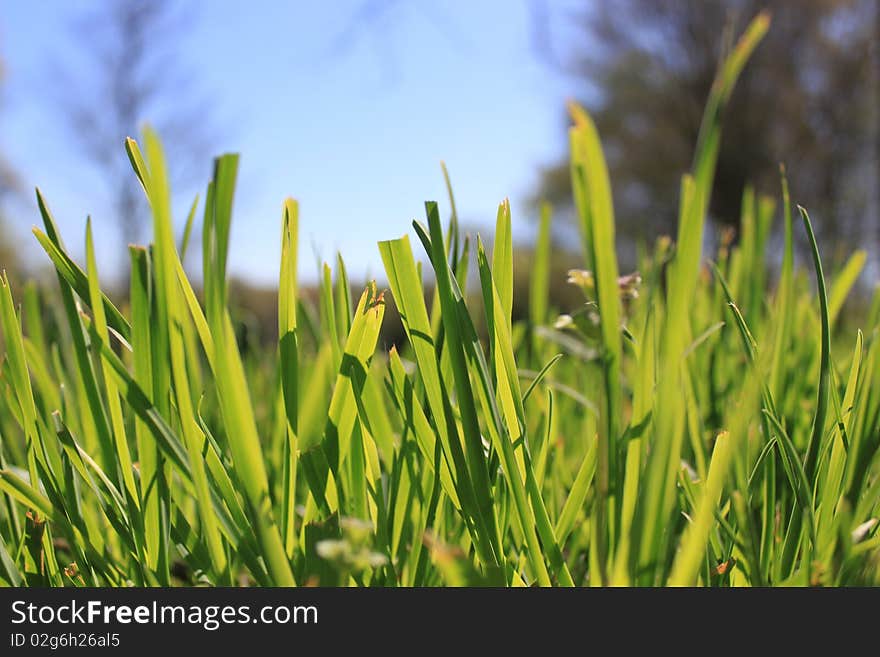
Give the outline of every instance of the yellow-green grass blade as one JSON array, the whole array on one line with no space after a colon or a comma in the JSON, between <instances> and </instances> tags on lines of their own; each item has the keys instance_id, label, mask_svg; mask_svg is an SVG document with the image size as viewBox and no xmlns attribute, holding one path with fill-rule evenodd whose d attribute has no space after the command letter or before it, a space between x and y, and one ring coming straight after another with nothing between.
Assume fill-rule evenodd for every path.
<instances>
[{"instance_id":1,"label":"yellow-green grass blade","mask_svg":"<svg viewBox=\"0 0 880 657\"><path fill-rule=\"evenodd\" d=\"M875 380L880 370L880 345L878 324L874 324L874 329L868 342L869 346L865 355L860 375L860 382L856 396L855 409L852 419L852 426L849 431L849 444L846 472L846 496L850 507L856 509L854 516L858 518L870 517L872 506L870 501L879 499L868 495L862 496L864 489L869 486L876 493L877 485L869 484L867 480L880 445L880 390L867 383ZM875 302L880 300L880 294L875 294Z\"/></svg>"},{"instance_id":2,"label":"yellow-green grass blade","mask_svg":"<svg viewBox=\"0 0 880 657\"><path fill-rule=\"evenodd\" d=\"M398 240L379 242L379 248L394 298L415 359L433 423L448 463L465 516L469 522L469 530L474 531L474 542L481 560L488 565L497 563L497 559L488 543L491 539L477 507L476 495L447 393L434 340L434 335L425 305L424 295L408 237L404 236ZM439 302L436 307L439 313Z\"/></svg>"},{"instance_id":3,"label":"yellow-green grass blade","mask_svg":"<svg viewBox=\"0 0 880 657\"><path fill-rule=\"evenodd\" d=\"M185 302L200 340L210 371L214 373L214 354L215 350L214 341L204 313L200 305L195 292L183 268L181 261L177 257L176 264L177 279Z\"/></svg>"},{"instance_id":4,"label":"yellow-green grass blade","mask_svg":"<svg viewBox=\"0 0 880 657\"><path fill-rule=\"evenodd\" d=\"M857 250L850 257L844 266L834 279L828 294L828 312L830 325L834 326L844 304L863 269L867 260L867 252L863 250Z\"/></svg>"},{"instance_id":5,"label":"yellow-green grass blade","mask_svg":"<svg viewBox=\"0 0 880 657\"><path fill-rule=\"evenodd\" d=\"M681 447L680 437L684 426L684 409L677 399L681 393L681 358L689 338L688 308L698 276L705 216L709 203L712 183L720 145L722 112L745 63L769 27L769 14L761 13L753 20L730 54L721 64L704 111L691 176L685 176L682 184L678 230L677 251L669 273L667 320L663 329L658 399L655 405L653 458L647 464L644 494L637 534L641 547L640 564L654 574L663 562L662 531L674 503L674 486Z\"/></svg>"},{"instance_id":6,"label":"yellow-green grass blade","mask_svg":"<svg viewBox=\"0 0 880 657\"><path fill-rule=\"evenodd\" d=\"M511 321L512 313L514 286L513 263L513 250L511 230L511 216L509 200L505 199L498 207L492 255L492 277L500 298L503 317L509 327ZM501 316L495 319L500 320Z\"/></svg>"},{"instance_id":7,"label":"yellow-green grass blade","mask_svg":"<svg viewBox=\"0 0 880 657\"><path fill-rule=\"evenodd\" d=\"M295 436L296 431L298 412L297 385L298 379L297 320L297 269L298 217L298 203L290 198L285 201L282 219L282 252L278 299L280 363L284 404L289 426Z\"/></svg>"},{"instance_id":8,"label":"yellow-green grass blade","mask_svg":"<svg viewBox=\"0 0 880 657\"><path fill-rule=\"evenodd\" d=\"M377 293L375 283L371 282L364 291L355 310L355 317L347 336L343 351L342 361L330 405L330 420L339 430L337 468L348 455L348 444L357 414L357 404L365 386L368 361L375 351L385 307L384 300Z\"/></svg>"},{"instance_id":9,"label":"yellow-green grass blade","mask_svg":"<svg viewBox=\"0 0 880 657\"><path fill-rule=\"evenodd\" d=\"M657 364L657 324L658 302L653 297L647 301L648 307L645 314L642 332L638 341L637 356L638 372L633 392L631 427L628 430L629 438L627 442L624 470L624 477L620 511L620 539L618 543L611 580L612 585L627 585L631 583L629 569L632 547L632 531L639 491L644 453L645 436L651 436L651 422Z\"/></svg>"},{"instance_id":10,"label":"yellow-green grass blade","mask_svg":"<svg viewBox=\"0 0 880 657\"><path fill-rule=\"evenodd\" d=\"M395 449L394 438L395 430L392 426L392 420L389 415L386 403L386 398L383 394L385 387L384 383L387 371L387 364L381 357L373 357L367 370L366 377L362 391L356 398L359 403L359 412L363 423L368 426L372 438L380 456L387 467L392 463ZM380 325L376 345L377 351L382 330Z\"/></svg>"},{"instance_id":11,"label":"yellow-green grass blade","mask_svg":"<svg viewBox=\"0 0 880 657\"><path fill-rule=\"evenodd\" d=\"M557 354L550 359L534 377L530 382L526 389L522 394L522 404L524 405L534 390L544 379L555 364L563 358L563 354ZM519 376L523 376L528 373L524 370L519 370Z\"/></svg>"},{"instance_id":12,"label":"yellow-green grass blade","mask_svg":"<svg viewBox=\"0 0 880 657\"><path fill-rule=\"evenodd\" d=\"M16 565L4 538L0 535L0 568L2 568L0 579L0 586L19 587L23 585L24 581L24 577L22 573Z\"/></svg>"},{"instance_id":13,"label":"yellow-green grass blade","mask_svg":"<svg viewBox=\"0 0 880 657\"><path fill-rule=\"evenodd\" d=\"M352 453L353 434L357 431L358 399L366 386L367 362L374 352L384 312L384 301L376 295L375 283L365 289L359 301L350 333L347 338L331 399L324 432L319 441L314 438L301 441L300 447L311 489L317 501L326 501L324 488L331 484L330 474L338 489L345 474L352 475L361 479L364 475L362 462L352 465L348 460ZM364 512L365 490L360 490L361 496L360 512ZM347 500L340 501L340 511L351 511L345 507ZM350 467L346 473L341 469L347 462ZM336 510L331 500L329 511ZM351 503L359 504L356 498Z\"/></svg>"},{"instance_id":14,"label":"yellow-green grass blade","mask_svg":"<svg viewBox=\"0 0 880 657\"><path fill-rule=\"evenodd\" d=\"M60 408L62 404L61 397L50 363L44 358L44 354L51 354L47 351L42 351L29 337L23 337L23 344L27 362L28 370L31 374L34 393L34 400L37 407L38 416L42 419L48 417L53 410Z\"/></svg>"},{"instance_id":15,"label":"yellow-green grass blade","mask_svg":"<svg viewBox=\"0 0 880 657\"><path fill-rule=\"evenodd\" d=\"M334 288L334 292L336 315L336 330L340 341L344 344L346 335L347 337L351 330L352 321L351 292L346 269L341 254L337 253L336 266L336 284Z\"/></svg>"},{"instance_id":16,"label":"yellow-green grass blade","mask_svg":"<svg viewBox=\"0 0 880 657\"><path fill-rule=\"evenodd\" d=\"M167 327L173 394L192 472L202 533L209 551L216 578L227 577L227 556L212 506L209 486L202 455L205 439L197 423L192 403L182 324L185 320L184 313L185 307L178 282L176 263L178 259L173 235L169 192L164 155L157 136L148 128L144 133L150 177L147 192L153 214L156 293L156 306L158 310L158 320Z\"/></svg>"},{"instance_id":17,"label":"yellow-green grass blade","mask_svg":"<svg viewBox=\"0 0 880 657\"><path fill-rule=\"evenodd\" d=\"M191 476L186 449L143 389L131 375L125 365L109 344L102 341L99 335L93 330L89 337L99 346L102 359L111 366L111 372L124 399L149 430L156 444L160 448L164 455L186 479L191 480Z\"/></svg>"},{"instance_id":18,"label":"yellow-green grass blade","mask_svg":"<svg viewBox=\"0 0 880 657\"><path fill-rule=\"evenodd\" d=\"M12 471L7 469L0 471L0 489L14 498L26 507L37 512L49 520L53 520L55 515L54 509L50 501L39 491Z\"/></svg>"},{"instance_id":19,"label":"yellow-green grass blade","mask_svg":"<svg viewBox=\"0 0 880 657\"><path fill-rule=\"evenodd\" d=\"M35 227L32 231L40 244L51 260L57 272L70 286L81 299L90 299L87 275L65 252L57 239L57 232L54 238L46 233ZM131 328L128 322L122 314L103 292L101 292L101 301L108 325L126 339L130 341ZM41 208L47 208L42 196L38 197Z\"/></svg>"},{"instance_id":20,"label":"yellow-green grass blade","mask_svg":"<svg viewBox=\"0 0 880 657\"><path fill-rule=\"evenodd\" d=\"M120 486L124 492L124 510L119 511L124 515L128 530L132 535L132 547L138 558L138 563L143 565L147 562L142 538L144 530L141 509L140 492L135 478L119 393L115 381L111 375L107 363L100 358L100 344L92 343L93 351L101 364L106 401L110 417L110 424L115 449L114 470L118 473ZM89 301L93 313L91 327L104 343L109 342L109 334L102 302L90 218L86 222L86 254L89 291ZM99 478L105 478L103 471L95 464ZM141 565L141 577L145 576Z\"/></svg>"},{"instance_id":21,"label":"yellow-green grass blade","mask_svg":"<svg viewBox=\"0 0 880 657\"><path fill-rule=\"evenodd\" d=\"M701 218L709 204L708 191L713 179L721 140L721 121L723 112L739 76L746 63L770 27L770 13L765 11L758 14L750 23L730 53L721 64L712 86L702 120L692 169L697 186L705 192L700 212ZM683 243L684 233L679 229L679 244ZM701 229L698 236L702 237Z\"/></svg>"},{"instance_id":22,"label":"yellow-green grass blade","mask_svg":"<svg viewBox=\"0 0 880 657\"><path fill-rule=\"evenodd\" d=\"M127 514L129 503L123 494L100 467L76 441L62 420L60 413L56 412L52 415L56 425L56 434L69 459L71 465L95 494L96 498L100 501L102 510L115 526L123 528L122 535L126 537L133 531ZM98 477L96 482L91 472Z\"/></svg>"},{"instance_id":23,"label":"yellow-green grass blade","mask_svg":"<svg viewBox=\"0 0 880 657\"><path fill-rule=\"evenodd\" d=\"M188 249L197 209L199 201L199 197L197 194L194 200L190 207L185 224L178 251L180 255L180 260L185 261Z\"/></svg>"},{"instance_id":24,"label":"yellow-green grass blade","mask_svg":"<svg viewBox=\"0 0 880 657\"><path fill-rule=\"evenodd\" d=\"M73 287L58 268L56 263L56 272L66 321L70 330L75 361L74 376L76 381L75 385L84 393L79 398L84 421L93 432L89 445L100 448L103 467L116 474L115 459L113 441L92 361L90 357L77 297L88 298L88 284L83 273L84 287ZM41 194L37 190L37 201L48 239L55 245L60 245L61 241L54 219Z\"/></svg>"},{"instance_id":25,"label":"yellow-green grass blade","mask_svg":"<svg viewBox=\"0 0 880 657\"><path fill-rule=\"evenodd\" d=\"M781 558L777 560L777 576L781 573L788 573L794 562L795 554L802 542L803 523L805 519L807 532L803 536L805 541L809 539L815 544L815 522L812 498L812 487L796 449L778 415L773 395L763 374L763 362L758 363L758 347L744 318L732 298L730 290L721 272L714 266L715 274L720 283L735 321L747 359L753 366L758 368L761 381L763 404L764 432L768 439L775 433L780 451L781 461L791 489L794 493L797 504L792 510L787 526L785 538L781 547ZM757 571L752 577L757 581ZM766 550L766 542L761 549ZM764 528L769 527L765 521Z\"/></svg>"},{"instance_id":26,"label":"yellow-green grass blade","mask_svg":"<svg viewBox=\"0 0 880 657\"><path fill-rule=\"evenodd\" d=\"M278 299L279 331L279 362L283 404L287 422L282 456L283 480L282 529L288 558L292 558L295 544L295 508L297 461L298 399L299 361L297 339L297 284L298 204L292 197L285 200L282 219L282 250Z\"/></svg>"},{"instance_id":27,"label":"yellow-green grass blade","mask_svg":"<svg viewBox=\"0 0 880 657\"><path fill-rule=\"evenodd\" d=\"M49 451L41 434L24 352L20 320L14 309L9 281L4 271L0 280L0 325L7 349L3 375L10 379L19 405L20 423L25 432L29 488L36 490L43 474L47 488L52 484L59 471L58 459L55 450ZM57 584L59 580L58 569L53 550L51 533L47 528L40 539L41 550L45 553L49 580ZM19 486L17 481L5 482L0 475L0 488L20 501L27 491ZM30 508L47 515L42 508L31 504ZM8 482L10 487L3 486ZM31 502L38 501L36 497Z\"/></svg>"},{"instance_id":28,"label":"yellow-green grass blade","mask_svg":"<svg viewBox=\"0 0 880 657\"><path fill-rule=\"evenodd\" d=\"M683 537L681 547L673 565L669 580L670 586L691 586L695 584L700 566L705 552L716 510L719 504L722 490L733 455L734 441L727 432L723 432L716 437L715 445L709 468L708 476L699 499L692 523Z\"/></svg>"},{"instance_id":29,"label":"yellow-green grass blade","mask_svg":"<svg viewBox=\"0 0 880 657\"><path fill-rule=\"evenodd\" d=\"M168 506L168 492L160 450L145 423L140 418L135 417L135 435L137 448L146 558L148 567L159 574L163 582L169 582L167 544L164 535L166 523L163 517L163 505ZM135 380L142 390L150 390L152 377L151 334L152 327L151 316L152 282L148 252L145 248L130 246L129 250L131 263L130 294L132 325L132 348Z\"/></svg>"},{"instance_id":30,"label":"yellow-green grass blade","mask_svg":"<svg viewBox=\"0 0 880 657\"><path fill-rule=\"evenodd\" d=\"M822 446L822 440L825 430L825 423L829 400L830 372L830 352L831 348L829 308L822 265L815 237L807 211L803 207L798 206L809 240L811 248L820 304L821 333L820 350L820 364L819 379L817 387L817 402L811 433L804 464L804 468L809 481L815 481L819 453Z\"/></svg>"},{"instance_id":31,"label":"yellow-green grass blade","mask_svg":"<svg viewBox=\"0 0 880 657\"><path fill-rule=\"evenodd\" d=\"M47 301L41 298L40 289L35 281L29 281L24 284L23 293L24 297L23 304L23 324L25 332L29 339L35 346L38 353L48 357L49 351L46 340L44 326L46 319L41 311L41 304Z\"/></svg>"},{"instance_id":32,"label":"yellow-green grass blade","mask_svg":"<svg viewBox=\"0 0 880 657\"><path fill-rule=\"evenodd\" d=\"M481 242L478 239L478 260L489 331L493 337L496 390L493 396L488 370L478 372L478 378L484 382L487 402L497 395L501 413L489 404L498 430L492 434L497 439L506 477L513 492L522 528L530 551L540 535L541 545L560 583L567 586L573 585L570 573L564 561L533 470L526 427L526 421L509 327L510 319L509 311L495 283L494 272L499 271L504 274L503 280L513 280L513 258L503 255L506 249L502 244L500 258L494 258L491 270ZM506 209L499 212L500 216L506 216L509 225L509 204ZM510 241L508 227L506 241ZM541 569L536 570L540 579Z\"/></svg>"},{"instance_id":33,"label":"yellow-green grass blade","mask_svg":"<svg viewBox=\"0 0 880 657\"><path fill-rule=\"evenodd\" d=\"M35 487L38 480L36 465L38 454L42 454L42 442L37 421L37 412L27 366L20 321L15 309L9 281L4 271L0 280L0 317L3 337L6 349L5 362L8 366L9 380L15 394L21 419L20 423L25 431L27 467L31 483Z\"/></svg>"},{"instance_id":34,"label":"yellow-green grass blade","mask_svg":"<svg viewBox=\"0 0 880 657\"><path fill-rule=\"evenodd\" d=\"M819 558L826 563L831 556L829 552L833 546L832 542L836 537L834 519L838 506L846 467L848 435L847 427L852 427L852 408L854 403L859 377L862 355L863 337L861 331L858 331L849 374L842 403L836 407L837 415L831 439L831 451L826 472L821 484L819 495L817 521L817 535Z\"/></svg>"},{"instance_id":35,"label":"yellow-green grass blade","mask_svg":"<svg viewBox=\"0 0 880 657\"><path fill-rule=\"evenodd\" d=\"M129 511L139 522L140 497L135 480L119 395L115 382L110 374L108 365L102 360L107 403L109 411L121 481L127 496L127 502L130 507ZM109 342L109 334L101 298L91 225L89 218L86 225L86 253L90 300L95 330L104 342Z\"/></svg>"},{"instance_id":36,"label":"yellow-green grass blade","mask_svg":"<svg viewBox=\"0 0 880 657\"><path fill-rule=\"evenodd\" d=\"M534 249L534 258L530 275L529 300L529 306L530 320L533 326L538 326L546 323L548 314L548 303L550 287L550 263L552 243L551 239L551 221L552 213L550 203L542 202L540 209L540 215L538 233Z\"/></svg>"},{"instance_id":37,"label":"yellow-green grass blade","mask_svg":"<svg viewBox=\"0 0 880 657\"><path fill-rule=\"evenodd\" d=\"M585 511L584 506L595 474L598 436L587 442L587 449L579 467L574 481L557 520L555 528L556 541L563 546L574 528L579 514Z\"/></svg>"},{"instance_id":38,"label":"yellow-green grass blade","mask_svg":"<svg viewBox=\"0 0 880 657\"><path fill-rule=\"evenodd\" d=\"M243 487L262 553L273 581L276 585L287 586L295 585L295 581L280 532L274 516L267 474L252 405L243 366L226 304L226 258L238 157L226 155L215 161L214 177L208 196L213 207L206 211L207 224L204 228L209 252L205 282L211 281L210 288L206 290L208 301L207 316L215 347L214 361L218 395L235 471Z\"/></svg>"},{"instance_id":39,"label":"yellow-green grass blade","mask_svg":"<svg viewBox=\"0 0 880 657\"><path fill-rule=\"evenodd\" d=\"M435 274L439 297L441 318L444 331L444 353L448 354L461 422L467 467L473 487L478 515L491 553L484 556L489 559L485 565L492 567L499 565L501 560L501 548L489 483L487 465L482 446L482 437L476 410L476 402L467 364L464 343L468 338L463 329L467 312L460 294L456 296L457 281L447 262L438 210L436 203L426 201L426 214L428 219L430 235L418 224L414 225L430 258Z\"/></svg>"},{"instance_id":40,"label":"yellow-green grass blade","mask_svg":"<svg viewBox=\"0 0 880 657\"><path fill-rule=\"evenodd\" d=\"M338 332L337 312L335 302L332 281L332 271L329 264L323 263L320 296L321 325L323 337L329 341L332 346L334 370L338 371L342 357L342 346Z\"/></svg>"},{"instance_id":41,"label":"yellow-green grass blade","mask_svg":"<svg viewBox=\"0 0 880 657\"><path fill-rule=\"evenodd\" d=\"M646 461L633 527L633 545L639 548L631 555L643 577L638 583L658 584L657 572L663 560L663 531L672 509L675 482L679 468L685 422L684 394L680 369L683 365L682 356L689 341L690 329L687 314L687 298L683 296L680 270L670 270L666 273L670 279L662 327L660 333L656 377L657 392L652 408L653 433L650 444L646 449L650 456ZM695 199L697 191L691 176L682 178L679 223L684 223L699 203ZM678 250L673 264L686 254L683 250ZM696 266L693 273L696 278Z\"/></svg>"},{"instance_id":42,"label":"yellow-green grass blade","mask_svg":"<svg viewBox=\"0 0 880 657\"><path fill-rule=\"evenodd\" d=\"M172 377L171 368L169 326L166 304L162 300L159 290L163 286L157 272L157 256L155 248L150 258L153 289L151 295L151 315L154 319L150 330L151 346L151 381L152 387L150 397L159 412L166 418L171 419L171 397ZM152 204L151 194L152 187L149 170L137 143L130 136L126 141L126 151L135 173L141 183L148 201ZM211 189L209 186L205 211L207 215L211 202ZM207 251L203 245L203 256L207 258ZM203 231L203 240L206 239L207 231ZM206 286L210 283L206 280Z\"/></svg>"},{"instance_id":43,"label":"yellow-green grass blade","mask_svg":"<svg viewBox=\"0 0 880 657\"><path fill-rule=\"evenodd\" d=\"M440 483L455 507L460 509L461 505L453 478L449 457L441 450L439 461L435 460L438 441L422 406L415 393L414 386L407 376L402 362L395 347L389 353L389 371L399 411L406 425L410 427L427 465L433 471L440 467Z\"/></svg>"},{"instance_id":44,"label":"yellow-green grass blade","mask_svg":"<svg viewBox=\"0 0 880 657\"><path fill-rule=\"evenodd\" d=\"M572 104L571 111L575 124L570 130L571 164L572 186L577 190L575 194L586 261L594 270L602 340L600 357L603 367L603 403L600 407L601 422L597 458L596 486L597 498L594 530L602 581L607 581L607 571L609 530L607 500L615 495L619 484L618 461L622 400L620 384L620 371L622 355L620 309L613 206L609 176L599 137L592 119L583 111Z\"/></svg>"},{"instance_id":45,"label":"yellow-green grass blade","mask_svg":"<svg viewBox=\"0 0 880 657\"><path fill-rule=\"evenodd\" d=\"M302 372L303 379L309 381L310 385L300 387L301 394L298 416L298 435L302 440L319 441L325 426L330 397L336 372L333 368L333 357L331 346L326 342L322 342L307 372Z\"/></svg>"}]
</instances>

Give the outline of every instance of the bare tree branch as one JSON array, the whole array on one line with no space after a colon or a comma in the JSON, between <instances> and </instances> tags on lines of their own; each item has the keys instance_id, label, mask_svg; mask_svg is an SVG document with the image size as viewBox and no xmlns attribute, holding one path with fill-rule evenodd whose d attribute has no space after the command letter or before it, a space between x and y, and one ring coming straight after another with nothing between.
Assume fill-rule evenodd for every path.
<instances>
[{"instance_id":1,"label":"bare tree branch","mask_svg":"<svg viewBox=\"0 0 880 657\"><path fill-rule=\"evenodd\" d=\"M71 131L96 171L106 183L123 242L135 242L141 239L146 219L146 203L133 175L123 149L124 137L137 135L143 122L152 123L163 137L168 153L173 185L185 185L194 180L196 174L206 174L210 154L208 150L213 130L208 103L199 95L176 46L185 35L187 26L194 18L180 12L175 4L167 0L125 0L111 3L79 17L73 24L73 30L87 64L83 69L60 64L62 108Z\"/></svg>"}]
</instances>

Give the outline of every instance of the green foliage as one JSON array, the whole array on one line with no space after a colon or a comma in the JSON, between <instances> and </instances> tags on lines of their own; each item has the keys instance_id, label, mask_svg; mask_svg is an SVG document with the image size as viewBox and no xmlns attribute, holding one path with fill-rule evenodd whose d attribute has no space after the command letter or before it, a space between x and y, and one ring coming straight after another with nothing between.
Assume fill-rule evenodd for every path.
<instances>
[{"instance_id":1,"label":"green foliage","mask_svg":"<svg viewBox=\"0 0 880 657\"><path fill-rule=\"evenodd\" d=\"M863 332L848 336L836 320L865 257L858 254L827 281L810 217L800 208L816 283L795 266L790 202L784 178L781 205L786 237L782 276L769 295L764 250L776 204L747 190L743 197L744 238L703 263L702 237L721 136L720 110L768 22L760 15L722 65L705 114L692 172L681 183L678 240L641 253L638 272L619 275L610 184L598 133L586 112L573 105L571 168L586 268L568 273L583 302L552 323L547 290L557 285L551 264L549 207L543 211L526 314L514 315L515 264L509 202L500 203L491 254L478 237L460 236L455 214L444 232L437 203L426 203L427 224L413 223L436 282L431 306L409 237L379 242L391 295L370 282L353 305L343 259L322 266L318 299L303 297L297 280L299 208L291 198L282 203L277 345L268 350L237 340L226 272L237 156L218 157L204 203L202 238L204 299L197 296L180 260L196 215L192 206L179 248L174 236L163 150L155 134L146 130L143 150L129 139L127 152L153 211L154 241L149 248L131 247L130 302L119 310L101 290L89 223L84 269L68 256L44 198L37 195L46 231L34 231L58 273L58 292L27 286L21 313L5 276L0 287L0 322L5 347L0 380L0 581L10 586L211 584L404 586L467 585L843 585L880 583L880 389L880 293ZM388 302L393 297L407 341L385 353L379 338Z\"/></svg>"}]
</instances>

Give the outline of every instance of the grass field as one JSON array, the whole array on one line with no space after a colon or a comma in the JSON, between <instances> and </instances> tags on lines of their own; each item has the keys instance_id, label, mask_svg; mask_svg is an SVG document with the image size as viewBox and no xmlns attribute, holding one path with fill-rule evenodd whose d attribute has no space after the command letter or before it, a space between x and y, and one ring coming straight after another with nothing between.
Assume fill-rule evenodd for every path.
<instances>
[{"instance_id":1,"label":"grass field","mask_svg":"<svg viewBox=\"0 0 880 657\"><path fill-rule=\"evenodd\" d=\"M102 293L89 224L83 267L68 255L46 200L37 193L43 226L33 232L57 271L57 289L26 284L15 299L4 275L0 298L3 344L0 404L0 583L7 585L282 585L433 586L446 585L880 585L880 294L875 294L860 332L841 331L841 312L866 257L859 251L835 272L826 272L807 211L790 202L783 175L778 200L744 192L739 239L702 254L704 229L721 134L721 115L741 70L770 24L763 14L752 23L721 65L707 104L691 172L681 179L678 235L642 251L637 275L618 271L610 186L599 138L588 114L572 105L571 171L585 264L568 277L585 295L580 308L549 309L551 257L551 212L542 212L529 290L528 321L512 322L514 275L509 203L500 203L491 253L479 239L460 234L454 211L445 231L437 204L426 203L426 223L414 222L418 245L406 237L378 243L389 290L372 285L353 297L342 260L323 269L317 305L297 294L298 205L288 198L282 209L277 347L240 349L229 303L226 268L238 157L222 155L201 204L193 204L182 240L175 238L163 147L151 131L125 147L153 211L153 244L130 248L130 293L120 309ZM377 343L389 294L399 311L408 344L387 352ZM182 266L192 227L201 217L202 274L196 288ZM774 221L783 225L784 251L780 274L772 277L766 252ZM813 256L796 266L793 243L798 230L806 234Z\"/></svg>"}]
</instances>

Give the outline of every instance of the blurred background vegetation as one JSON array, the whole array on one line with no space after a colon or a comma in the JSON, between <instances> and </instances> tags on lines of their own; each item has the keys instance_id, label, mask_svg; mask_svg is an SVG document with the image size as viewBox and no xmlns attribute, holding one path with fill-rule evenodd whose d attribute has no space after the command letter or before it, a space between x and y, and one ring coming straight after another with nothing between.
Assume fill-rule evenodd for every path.
<instances>
[{"instance_id":1,"label":"blurred background vegetation","mask_svg":"<svg viewBox=\"0 0 880 657\"><path fill-rule=\"evenodd\" d=\"M720 55L732 36L763 8L772 10L772 27L740 81L725 115L724 133L710 212L717 226L738 227L743 187L751 183L759 193L779 197L779 163L788 163L788 178L795 198L817 216L834 219L822 222L823 240L876 248L880 243L878 218L880 63L877 44L880 15L876 0L620 0L595 3L579 19L588 46L565 55L564 65L573 79L573 90L591 110L606 149L614 189L617 224L629 241L671 232L675 226L679 175L689 167L703 109ZM567 161L544 168L536 198L548 198L559 208L571 207L570 178ZM547 36L546 48L551 48L552 36Z\"/></svg>"},{"instance_id":2,"label":"blurred background vegetation","mask_svg":"<svg viewBox=\"0 0 880 657\"><path fill-rule=\"evenodd\" d=\"M603 141L612 179L622 267L632 266L639 240L649 242L674 230L680 175L689 167L701 115L718 60L731 39L762 7L772 10L773 26L742 78L725 117L724 136L710 212L715 230L707 233L712 246L736 234L744 185L752 184L758 192L778 197L780 162L786 162L794 198L819 218L820 239L830 257L859 246L869 253L861 288L868 290L877 282L880 269L880 67L880 0L623 0L556 3L549 0L522 0L527 6L534 59L551 74L561 76L571 95L593 113ZM171 150L175 181L198 188L206 177L218 124L211 99L200 92L199 77L175 47L201 16L166 0L127 0L86 6L71 31L91 70L62 61L51 62L55 78L51 99L83 154L83 166L93 168L106 185L121 243L143 241L146 218L142 194L119 145L146 118L158 126ZM536 209L540 200L552 201L556 225L550 306L565 311L579 301L578 291L565 283L567 270L581 263L573 226L567 157L555 162L535 162L534 186L522 191ZM274 340L276 303L273 287L241 279L230 289L240 310L244 340ZM406 9L402 2L367 0L341 19L340 46L366 35L380 40ZM4 159L0 141L0 265L16 279L26 267L2 220L24 192L16 174L16 162ZM529 240L522 239L516 251L515 316L524 317L531 255ZM400 324L389 307L384 341L387 346L401 340ZM566 117L559 106L559 152L564 153ZM124 275L118 279L118 290L127 289ZM405 52L391 52L390 59L407 56Z\"/></svg>"}]
</instances>

